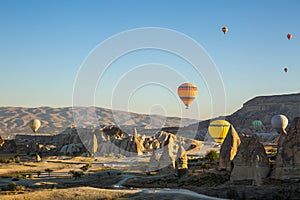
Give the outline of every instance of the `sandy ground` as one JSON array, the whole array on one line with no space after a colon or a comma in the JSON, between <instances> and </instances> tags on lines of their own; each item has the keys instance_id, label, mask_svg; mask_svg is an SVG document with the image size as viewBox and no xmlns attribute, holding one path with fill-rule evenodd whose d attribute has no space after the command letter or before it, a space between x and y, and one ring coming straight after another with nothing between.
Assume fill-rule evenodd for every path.
<instances>
[{"instance_id":1,"label":"sandy ground","mask_svg":"<svg viewBox=\"0 0 300 200\"><path fill-rule=\"evenodd\" d=\"M147 177L145 173L150 157L149 156L114 158L116 157L98 158L91 158L77 157L70 159L65 158L57 159L52 158L42 162L28 162L17 164L0 164L0 187L3 188L12 182L12 178L16 177L21 174L26 175L28 177L14 182L21 186L26 186L27 190L18 192L2 191L0 194L0 199L28 199L32 200L43 199L58 199L62 200L67 199L153 199L155 195L162 199L173 199L175 193L177 199L200 199L192 195L191 191L186 192L178 191L172 191L166 188L166 191L160 189L150 188L144 189L133 187L126 187L122 186L130 179L137 179L140 177ZM87 163L91 163L92 167L84 176L76 180L69 173L70 170L81 171L80 168ZM46 168L53 169L50 175L44 171ZM37 174L38 171L42 172L39 177ZM29 174L33 174L33 178L29 178ZM138 187L142 187L142 184L138 183ZM159 174L156 178L160 178ZM194 195L199 195L195 193Z\"/></svg>"},{"instance_id":2,"label":"sandy ground","mask_svg":"<svg viewBox=\"0 0 300 200\"><path fill-rule=\"evenodd\" d=\"M87 187L75 187L77 188L63 189L56 189L49 191L45 190L26 193L26 194L11 195L1 196L8 200L25 200L23 199L38 200L42 199L45 200L51 200L55 199L64 200L81 200L85 199L92 200L108 199L106 200L115 199L124 200L135 199L154 200L152 199L168 200L172 199L177 200L196 200L203 199L212 200L217 198L212 198L194 193L188 192L184 190L180 191L170 190L143 190L139 189L129 190L120 190L102 189Z\"/></svg>"}]
</instances>

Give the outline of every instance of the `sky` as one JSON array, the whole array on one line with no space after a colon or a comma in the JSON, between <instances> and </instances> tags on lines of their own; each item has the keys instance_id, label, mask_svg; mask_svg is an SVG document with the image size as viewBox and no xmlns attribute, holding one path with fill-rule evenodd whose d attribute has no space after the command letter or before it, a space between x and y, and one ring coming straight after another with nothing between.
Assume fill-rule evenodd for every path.
<instances>
[{"instance_id":1,"label":"sky","mask_svg":"<svg viewBox=\"0 0 300 200\"><path fill-rule=\"evenodd\" d=\"M192 0L188 1L174 0L161 1L157 0L147 1L129 0L125 1L107 0L90 1L78 0L28 0L24 1L12 0L0 0L0 89L1 93L0 106L20 106L31 107L50 106L54 107L73 106L73 94L77 79L85 62L96 48L106 40L129 30L147 27L155 27L175 31L188 37L200 45L214 64L220 77L225 93L225 114L231 114L241 107L247 101L256 96L295 93L299 92L299 81L300 70L299 63L300 41L300 1L296 0L259 0L245 1L231 0L225 1L219 0ZM177 55L156 49L143 49L120 56L112 63L94 87L94 105L102 107L148 114L162 114L170 116L179 116L200 119L206 119L224 114L221 110L212 112L214 106L211 88L206 81L208 77L204 77L196 73L190 63ZM177 88L183 79L197 85L199 93L190 108L186 110L177 95ZM224 26L228 27L228 32L224 35L220 29ZM293 37L290 41L285 36L292 32ZM283 67L288 67L288 74L283 71ZM151 78L155 80L150 84Z\"/></svg>"}]
</instances>

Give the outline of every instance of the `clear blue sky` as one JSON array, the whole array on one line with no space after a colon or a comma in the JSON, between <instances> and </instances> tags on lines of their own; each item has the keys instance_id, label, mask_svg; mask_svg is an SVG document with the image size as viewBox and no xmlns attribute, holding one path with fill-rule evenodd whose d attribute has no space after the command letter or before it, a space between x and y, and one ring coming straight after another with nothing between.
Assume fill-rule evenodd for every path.
<instances>
[{"instance_id":1,"label":"clear blue sky","mask_svg":"<svg viewBox=\"0 0 300 200\"><path fill-rule=\"evenodd\" d=\"M161 27L175 30L185 34L201 44L218 67L225 86L227 100L226 107L228 115L240 108L244 102L256 96L299 92L300 63L299 59L300 45L300 1L296 0L292 1L260 0L254 1L211 1L207 0L183 1L170 0L166 1L141 1L135 0L121 1L45 0L27 1L9 0L0 0L0 90L2 94L0 100L0 106L26 106L30 107L47 106L59 107L72 105L72 98L73 86L80 66L92 50L102 41L120 32L135 28L150 27ZM184 117L188 117L204 119L210 117L210 106L209 94L203 81L194 79L191 73L191 79L199 88L199 96L189 111L181 111L183 104L179 109L175 97L165 96L164 89L150 86L135 92L129 100L129 107L131 111L142 113L155 112L175 116L180 116L185 112ZM122 57L103 80L106 90L98 89L95 97L97 106L110 108L111 81L121 76L122 72L117 70L123 65L128 70L144 63L155 62L172 66L180 63L184 65L183 61L173 56L163 52L151 51L144 51ZM227 26L229 30L225 37L221 31L222 26ZM116 99L113 103L115 109L123 109ZM289 41L286 37L287 33L293 33L293 38ZM288 73L283 72L284 67L290 68ZM165 109L162 113L159 104Z\"/></svg>"}]
</instances>

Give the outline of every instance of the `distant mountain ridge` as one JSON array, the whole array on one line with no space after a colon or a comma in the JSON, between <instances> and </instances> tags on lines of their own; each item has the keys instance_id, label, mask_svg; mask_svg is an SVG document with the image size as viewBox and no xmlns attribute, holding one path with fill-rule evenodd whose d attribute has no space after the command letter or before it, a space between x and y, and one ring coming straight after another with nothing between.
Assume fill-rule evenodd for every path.
<instances>
[{"instance_id":1,"label":"distant mountain ridge","mask_svg":"<svg viewBox=\"0 0 300 200\"><path fill-rule=\"evenodd\" d=\"M0 134L19 133L30 133L32 132L28 124L31 119L41 119L42 125L38 132L41 133L50 133L54 134L59 133L66 129L66 128L74 125L73 112L72 107L63 107L59 108L49 107L39 107L35 108L19 107L0 107ZM97 107L76 107L75 114L79 120L80 124L86 127L92 127L96 124L101 125L112 125L135 126L149 128L174 127L181 126L186 126L186 125L198 122L198 120L184 118L184 119L177 117L168 117L157 115L139 114L130 112L113 110Z\"/></svg>"},{"instance_id":2,"label":"distant mountain ridge","mask_svg":"<svg viewBox=\"0 0 300 200\"><path fill-rule=\"evenodd\" d=\"M262 121L264 126L262 131L268 132L272 131L271 123L271 119L274 115L281 114L285 115L289 119L289 123L296 117L300 116L300 93L295 93L293 94L285 94L279 95L261 96L255 97L245 102L241 108L232 114L224 117L227 120L239 131L247 129L254 131L252 127L252 121L257 119ZM195 124L189 126L189 127L198 126L198 129L202 131L208 127L210 120L206 120Z\"/></svg>"}]
</instances>

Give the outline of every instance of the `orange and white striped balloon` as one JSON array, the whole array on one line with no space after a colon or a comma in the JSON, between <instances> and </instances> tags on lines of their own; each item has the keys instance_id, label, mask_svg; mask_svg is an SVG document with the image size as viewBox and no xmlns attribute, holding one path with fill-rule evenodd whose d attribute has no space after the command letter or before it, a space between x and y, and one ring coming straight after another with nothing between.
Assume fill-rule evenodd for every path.
<instances>
[{"instance_id":1,"label":"orange and white striped balloon","mask_svg":"<svg viewBox=\"0 0 300 200\"><path fill-rule=\"evenodd\" d=\"M189 107L189 106L193 101L197 95L198 94L198 90L196 86L197 85L195 85L191 83L182 83L178 88L178 95L184 104L185 104L187 110Z\"/></svg>"}]
</instances>

